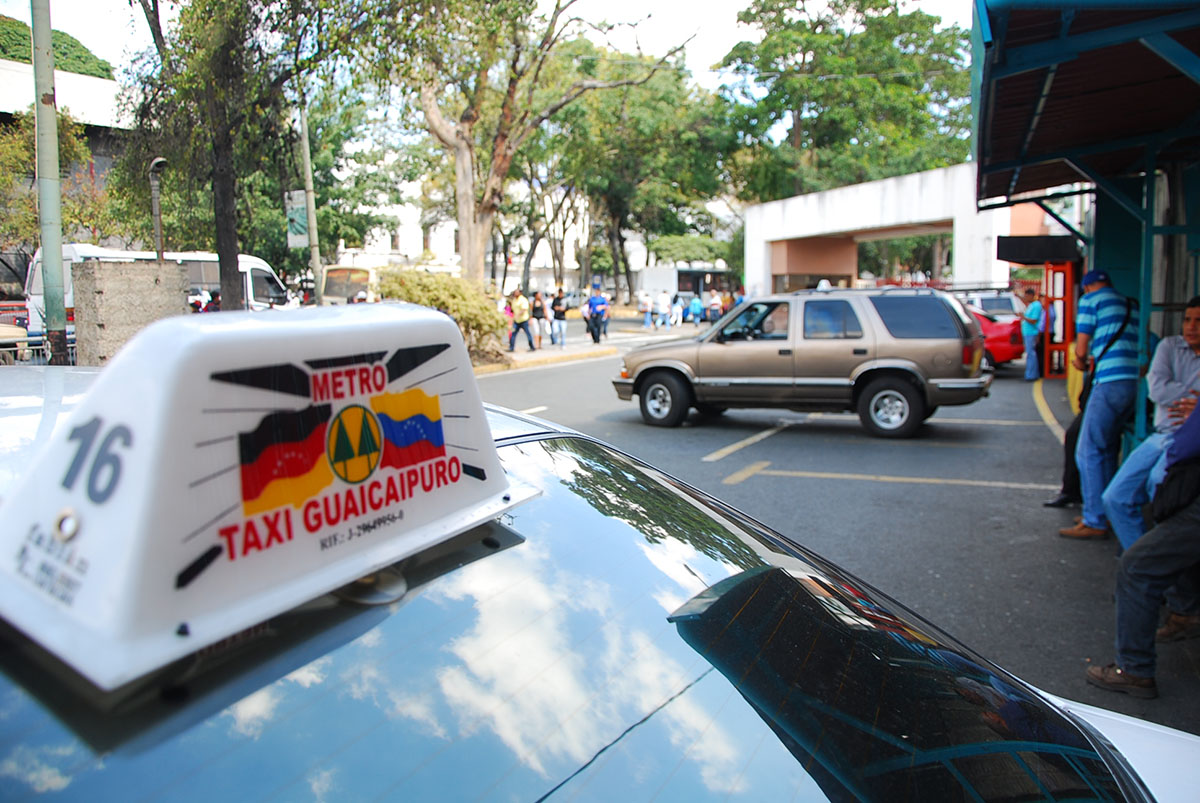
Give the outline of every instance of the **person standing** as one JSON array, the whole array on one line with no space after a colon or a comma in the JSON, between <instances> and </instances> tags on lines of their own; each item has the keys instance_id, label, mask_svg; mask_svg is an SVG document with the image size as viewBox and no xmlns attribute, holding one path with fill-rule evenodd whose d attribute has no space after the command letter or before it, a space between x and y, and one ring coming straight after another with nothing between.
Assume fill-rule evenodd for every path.
<instances>
[{"instance_id":1,"label":"person standing","mask_svg":"<svg viewBox=\"0 0 1200 803\"><path fill-rule=\"evenodd\" d=\"M1121 557L1116 582L1116 662L1104 666L1088 667L1085 680L1093 686L1142 698L1157 698L1155 644L1200 635L1200 504L1200 415L1192 414L1185 419L1168 450L1166 478L1157 491L1154 507L1155 526L1133 544ZM1163 601L1169 609L1165 624L1156 630Z\"/></svg>"},{"instance_id":2,"label":"person standing","mask_svg":"<svg viewBox=\"0 0 1200 803\"><path fill-rule=\"evenodd\" d=\"M595 344L599 345L604 322L608 314L608 303L599 289L593 289L592 294L588 301L588 330Z\"/></svg>"},{"instance_id":3,"label":"person standing","mask_svg":"<svg viewBox=\"0 0 1200 803\"><path fill-rule=\"evenodd\" d=\"M1142 506L1152 498L1154 491L1165 475L1167 452L1178 429L1194 408L1200 391L1200 295L1189 300L1184 313L1182 334L1164 338L1157 346L1147 377L1149 399L1155 404L1154 431L1125 457L1120 467L1104 491L1102 498L1105 514L1123 549L1129 549L1144 533Z\"/></svg>"},{"instance_id":4,"label":"person standing","mask_svg":"<svg viewBox=\"0 0 1200 803\"><path fill-rule=\"evenodd\" d=\"M535 291L531 304L531 322L534 333L535 349L541 349L543 334L549 331L549 321L547 316L546 305L541 292Z\"/></svg>"},{"instance_id":5,"label":"person standing","mask_svg":"<svg viewBox=\"0 0 1200 803\"><path fill-rule=\"evenodd\" d=\"M694 327L698 327L703 315L704 305L698 293L692 296L689 306L689 314L694 325Z\"/></svg>"},{"instance_id":6,"label":"person standing","mask_svg":"<svg viewBox=\"0 0 1200 803\"><path fill-rule=\"evenodd\" d=\"M509 352L513 352L518 331L523 329L527 338L530 351L536 350L530 330L529 321L531 316L529 300L523 294L519 287L512 294L510 304L513 316L513 324L510 336Z\"/></svg>"},{"instance_id":7,"label":"person standing","mask_svg":"<svg viewBox=\"0 0 1200 803\"><path fill-rule=\"evenodd\" d=\"M708 302L708 319L711 324L716 322L720 317L723 305L721 297L715 287L710 289L710 294Z\"/></svg>"},{"instance_id":8,"label":"person standing","mask_svg":"<svg viewBox=\"0 0 1200 803\"><path fill-rule=\"evenodd\" d=\"M1073 527L1060 529L1059 535L1070 538L1102 538L1108 535L1108 520L1104 511L1102 497L1104 490L1116 472L1121 433L1134 407L1139 370L1137 344L1138 315L1134 302L1112 289L1108 273L1094 269L1082 277L1084 294L1080 300L1076 323L1076 340L1072 354L1072 363L1078 370L1085 370L1091 360L1091 387L1081 423L1075 461L1079 469L1083 506L1081 520Z\"/></svg>"},{"instance_id":9,"label":"person standing","mask_svg":"<svg viewBox=\"0 0 1200 803\"><path fill-rule=\"evenodd\" d=\"M669 330L671 327L670 314L671 316L671 299L669 293L664 289L659 292L655 300L655 328L664 327Z\"/></svg>"},{"instance_id":10,"label":"person standing","mask_svg":"<svg viewBox=\"0 0 1200 803\"><path fill-rule=\"evenodd\" d=\"M551 333L552 343L556 343L561 349L565 347L566 321L566 308L567 304L562 287L560 287L551 302L551 309L553 317Z\"/></svg>"},{"instance_id":11,"label":"person standing","mask_svg":"<svg viewBox=\"0 0 1200 803\"><path fill-rule=\"evenodd\" d=\"M1021 318L1021 332L1024 344L1025 362L1024 378L1026 382L1034 381L1040 377L1039 348L1039 328L1042 324L1043 309L1041 304L1032 288L1027 288L1024 292L1024 298L1026 306Z\"/></svg>"}]
</instances>

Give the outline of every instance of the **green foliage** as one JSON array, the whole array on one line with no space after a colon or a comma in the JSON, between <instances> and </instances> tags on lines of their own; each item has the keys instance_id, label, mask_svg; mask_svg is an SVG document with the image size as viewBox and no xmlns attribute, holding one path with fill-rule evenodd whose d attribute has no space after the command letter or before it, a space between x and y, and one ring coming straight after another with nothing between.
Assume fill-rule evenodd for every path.
<instances>
[{"instance_id":1,"label":"green foliage","mask_svg":"<svg viewBox=\"0 0 1200 803\"><path fill-rule=\"evenodd\" d=\"M888 240L863 242L858 245L858 263L859 271L881 278L892 276L897 272L925 272L930 278L941 279L934 273L935 242L944 235L922 235ZM951 247L946 242L943 254L948 255Z\"/></svg>"},{"instance_id":2,"label":"green foliage","mask_svg":"<svg viewBox=\"0 0 1200 803\"><path fill-rule=\"evenodd\" d=\"M759 27L763 34L760 42L741 42L723 60L743 78L741 84L726 91L739 102L737 126L744 148L729 166L740 197L767 200L965 162L970 146L968 33L954 26L935 31L936 18L919 11L901 14L898 0L834 0L821 4L775 0L755 0L739 16L739 21ZM779 126L789 128L785 140L776 141Z\"/></svg>"},{"instance_id":3,"label":"green foliage","mask_svg":"<svg viewBox=\"0 0 1200 803\"><path fill-rule=\"evenodd\" d=\"M727 244L719 242L708 236L694 235L666 235L650 242L649 248L660 260L673 263L682 262L690 265L695 262L711 263L726 257L728 249Z\"/></svg>"},{"instance_id":4,"label":"green foliage","mask_svg":"<svg viewBox=\"0 0 1200 803\"><path fill-rule=\"evenodd\" d=\"M401 300L440 310L451 316L458 324L471 355L482 354L507 325L506 319L481 288L465 280L440 273L430 273L413 270L385 269L379 273L379 291L383 298Z\"/></svg>"},{"instance_id":5,"label":"green foliage","mask_svg":"<svg viewBox=\"0 0 1200 803\"><path fill-rule=\"evenodd\" d=\"M61 31L51 30L51 41L56 69L79 74L113 80L112 65L96 56L75 38ZM32 63L32 32L29 25L8 16L0 15L0 58L25 63Z\"/></svg>"},{"instance_id":6,"label":"green foliage","mask_svg":"<svg viewBox=\"0 0 1200 803\"><path fill-rule=\"evenodd\" d=\"M36 168L36 127L34 114L15 114L12 124L0 126L0 249L33 252L41 238L37 205ZM76 123L65 112L58 115L58 144L60 164L64 166L61 175L61 211L63 231L68 239L80 241L94 241L122 231L112 213L105 190L96 183L88 169L91 157L81 125Z\"/></svg>"}]
</instances>

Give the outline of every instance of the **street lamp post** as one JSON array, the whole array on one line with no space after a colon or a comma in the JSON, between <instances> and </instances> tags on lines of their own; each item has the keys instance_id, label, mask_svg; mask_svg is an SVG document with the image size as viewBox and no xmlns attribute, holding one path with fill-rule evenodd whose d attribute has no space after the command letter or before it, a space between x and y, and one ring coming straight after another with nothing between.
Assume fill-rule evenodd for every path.
<instances>
[{"instance_id":1,"label":"street lamp post","mask_svg":"<svg viewBox=\"0 0 1200 803\"><path fill-rule=\"evenodd\" d=\"M164 251L162 229L160 199L160 175L166 164L166 160L162 157L155 157L149 165L149 177L151 189L152 215L153 219L156 254L159 262L164 261Z\"/></svg>"}]
</instances>

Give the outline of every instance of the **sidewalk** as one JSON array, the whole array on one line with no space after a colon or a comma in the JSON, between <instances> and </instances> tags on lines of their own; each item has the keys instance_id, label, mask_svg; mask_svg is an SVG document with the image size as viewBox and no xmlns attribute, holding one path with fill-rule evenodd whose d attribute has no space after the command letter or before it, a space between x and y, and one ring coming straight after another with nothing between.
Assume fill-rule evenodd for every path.
<instances>
[{"instance_id":1,"label":"sidewalk","mask_svg":"<svg viewBox=\"0 0 1200 803\"><path fill-rule=\"evenodd\" d=\"M530 351L525 343L518 341L515 351L505 354L509 362L474 366L474 374L479 375L564 362L602 358L617 355L623 347L630 347L647 340L667 340L693 336L697 333L704 331L704 327L699 329L687 324L667 330L644 329L640 317L618 315L609 320L608 337L602 338L601 343L595 344L586 333L570 332L565 347L550 344L549 337L544 335L542 350Z\"/></svg>"}]
</instances>

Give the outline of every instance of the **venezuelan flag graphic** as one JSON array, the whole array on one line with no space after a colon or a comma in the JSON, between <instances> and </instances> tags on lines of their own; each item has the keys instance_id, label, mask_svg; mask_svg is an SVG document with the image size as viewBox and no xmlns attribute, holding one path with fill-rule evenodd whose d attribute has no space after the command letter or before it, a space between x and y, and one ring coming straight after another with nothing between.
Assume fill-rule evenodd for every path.
<instances>
[{"instance_id":1,"label":"venezuelan flag graphic","mask_svg":"<svg viewBox=\"0 0 1200 803\"><path fill-rule=\"evenodd\" d=\"M400 393L391 393L371 398L371 407L378 417L384 440L384 446L381 466L401 468L443 456L445 452L439 398L435 396L428 396L418 388Z\"/></svg>"},{"instance_id":2,"label":"venezuelan flag graphic","mask_svg":"<svg viewBox=\"0 0 1200 803\"><path fill-rule=\"evenodd\" d=\"M326 446L325 437L331 414L330 405L311 406L298 412L280 412L265 416L254 432L239 434L239 455L244 515L249 516L290 504L298 507L333 481L333 475L325 457Z\"/></svg>"}]
</instances>

